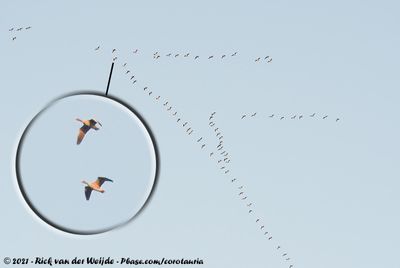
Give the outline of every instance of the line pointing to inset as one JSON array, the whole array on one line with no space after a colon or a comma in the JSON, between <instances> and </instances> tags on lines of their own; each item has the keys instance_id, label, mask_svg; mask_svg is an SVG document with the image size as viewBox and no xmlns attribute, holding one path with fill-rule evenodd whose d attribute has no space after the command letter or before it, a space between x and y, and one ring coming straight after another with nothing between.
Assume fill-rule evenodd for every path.
<instances>
[{"instance_id":1,"label":"line pointing to inset","mask_svg":"<svg viewBox=\"0 0 400 268\"><path fill-rule=\"evenodd\" d=\"M113 70L114 64L114 62L112 62L110 73L107 86L106 93L105 95L107 96L109 91L109 88L111 80Z\"/></svg>"}]
</instances>

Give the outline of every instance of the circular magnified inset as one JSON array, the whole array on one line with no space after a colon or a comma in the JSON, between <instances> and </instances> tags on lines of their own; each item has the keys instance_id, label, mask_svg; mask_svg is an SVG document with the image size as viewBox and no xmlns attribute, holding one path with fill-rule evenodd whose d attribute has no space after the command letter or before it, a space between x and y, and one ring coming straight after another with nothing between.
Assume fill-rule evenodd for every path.
<instances>
[{"instance_id":1,"label":"circular magnified inset","mask_svg":"<svg viewBox=\"0 0 400 268\"><path fill-rule=\"evenodd\" d=\"M139 114L118 100L100 95L84 93L68 96L55 100L34 117L25 130L18 145L16 164L18 185L25 200L30 207L43 221L60 230L77 234L95 234L104 232L129 222L142 210L152 193L156 182L158 157L156 144L151 132Z\"/></svg>"}]
</instances>

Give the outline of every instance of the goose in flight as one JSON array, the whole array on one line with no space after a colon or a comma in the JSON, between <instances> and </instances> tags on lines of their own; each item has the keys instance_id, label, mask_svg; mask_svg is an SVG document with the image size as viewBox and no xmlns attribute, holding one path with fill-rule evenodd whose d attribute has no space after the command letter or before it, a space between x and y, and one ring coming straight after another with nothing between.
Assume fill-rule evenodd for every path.
<instances>
[{"instance_id":1,"label":"goose in flight","mask_svg":"<svg viewBox=\"0 0 400 268\"><path fill-rule=\"evenodd\" d=\"M99 130L99 128L97 125L103 126L101 124L101 123L93 119L87 120L82 120L78 118L76 120L82 123L83 125L79 130L78 136L77 139L77 145L79 145L82 141L86 134L90 129Z\"/></svg>"},{"instance_id":2,"label":"goose in flight","mask_svg":"<svg viewBox=\"0 0 400 268\"><path fill-rule=\"evenodd\" d=\"M102 193L106 192L101 187L104 182L107 181L113 182L113 180L103 177L97 177L99 178L95 181L91 183L89 183L84 180L81 182L84 184L86 184L85 189L85 194L86 200L89 200L90 198L91 193L93 190L98 192Z\"/></svg>"},{"instance_id":3,"label":"goose in flight","mask_svg":"<svg viewBox=\"0 0 400 268\"><path fill-rule=\"evenodd\" d=\"M95 48L95 52L96 51L100 49L100 46L99 46Z\"/></svg>"}]
</instances>

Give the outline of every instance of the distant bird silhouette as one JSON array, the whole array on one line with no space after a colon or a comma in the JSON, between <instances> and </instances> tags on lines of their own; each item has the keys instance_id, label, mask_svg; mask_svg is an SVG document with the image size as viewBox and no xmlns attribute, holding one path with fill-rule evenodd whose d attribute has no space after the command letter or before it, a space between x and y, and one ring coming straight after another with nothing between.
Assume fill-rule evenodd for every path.
<instances>
[{"instance_id":1,"label":"distant bird silhouette","mask_svg":"<svg viewBox=\"0 0 400 268\"><path fill-rule=\"evenodd\" d=\"M200 56L195 56L194 59L198 59L199 57Z\"/></svg>"},{"instance_id":2,"label":"distant bird silhouette","mask_svg":"<svg viewBox=\"0 0 400 268\"><path fill-rule=\"evenodd\" d=\"M13 36L12 41L16 40L16 37L14 37Z\"/></svg>"},{"instance_id":3,"label":"distant bird silhouette","mask_svg":"<svg viewBox=\"0 0 400 268\"><path fill-rule=\"evenodd\" d=\"M329 116L327 115L322 118L323 119L325 119Z\"/></svg>"},{"instance_id":4,"label":"distant bird silhouette","mask_svg":"<svg viewBox=\"0 0 400 268\"><path fill-rule=\"evenodd\" d=\"M169 102L168 101L164 103L163 106L166 106Z\"/></svg>"},{"instance_id":5,"label":"distant bird silhouette","mask_svg":"<svg viewBox=\"0 0 400 268\"><path fill-rule=\"evenodd\" d=\"M272 57L271 59L266 62L268 63L272 62Z\"/></svg>"},{"instance_id":6,"label":"distant bird silhouette","mask_svg":"<svg viewBox=\"0 0 400 268\"><path fill-rule=\"evenodd\" d=\"M200 142L203 138L202 137L198 139L197 142Z\"/></svg>"},{"instance_id":7,"label":"distant bird silhouette","mask_svg":"<svg viewBox=\"0 0 400 268\"><path fill-rule=\"evenodd\" d=\"M277 249L278 250L282 247L278 246Z\"/></svg>"},{"instance_id":8,"label":"distant bird silhouette","mask_svg":"<svg viewBox=\"0 0 400 268\"><path fill-rule=\"evenodd\" d=\"M159 100L161 96L157 96L156 99L157 100Z\"/></svg>"},{"instance_id":9,"label":"distant bird silhouette","mask_svg":"<svg viewBox=\"0 0 400 268\"><path fill-rule=\"evenodd\" d=\"M283 115L280 119L280 120L284 119L284 117Z\"/></svg>"},{"instance_id":10,"label":"distant bird silhouette","mask_svg":"<svg viewBox=\"0 0 400 268\"><path fill-rule=\"evenodd\" d=\"M153 92L151 91L147 94L150 96Z\"/></svg>"},{"instance_id":11,"label":"distant bird silhouette","mask_svg":"<svg viewBox=\"0 0 400 268\"><path fill-rule=\"evenodd\" d=\"M274 114L273 114L268 117L272 118L274 117Z\"/></svg>"},{"instance_id":12,"label":"distant bird silhouette","mask_svg":"<svg viewBox=\"0 0 400 268\"><path fill-rule=\"evenodd\" d=\"M212 55L207 58L210 59L211 59L215 56Z\"/></svg>"},{"instance_id":13,"label":"distant bird silhouette","mask_svg":"<svg viewBox=\"0 0 400 268\"><path fill-rule=\"evenodd\" d=\"M260 219L258 219L257 218L256 223L260 221Z\"/></svg>"},{"instance_id":14,"label":"distant bird silhouette","mask_svg":"<svg viewBox=\"0 0 400 268\"><path fill-rule=\"evenodd\" d=\"M126 67L127 63L125 63L121 66Z\"/></svg>"},{"instance_id":15,"label":"distant bird silhouette","mask_svg":"<svg viewBox=\"0 0 400 268\"><path fill-rule=\"evenodd\" d=\"M17 31L20 31L24 28L20 27L22 28L18 28Z\"/></svg>"},{"instance_id":16,"label":"distant bird silhouette","mask_svg":"<svg viewBox=\"0 0 400 268\"><path fill-rule=\"evenodd\" d=\"M296 115L295 115L291 117L291 119L295 119L296 117Z\"/></svg>"},{"instance_id":17,"label":"distant bird silhouette","mask_svg":"<svg viewBox=\"0 0 400 268\"><path fill-rule=\"evenodd\" d=\"M250 116L252 117L256 116L256 114L258 113L255 113Z\"/></svg>"},{"instance_id":18,"label":"distant bird silhouette","mask_svg":"<svg viewBox=\"0 0 400 268\"><path fill-rule=\"evenodd\" d=\"M223 55L222 54L221 59L223 59L227 56L225 55Z\"/></svg>"},{"instance_id":19,"label":"distant bird silhouette","mask_svg":"<svg viewBox=\"0 0 400 268\"><path fill-rule=\"evenodd\" d=\"M202 150L206 145L204 143L201 147Z\"/></svg>"},{"instance_id":20,"label":"distant bird silhouette","mask_svg":"<svg viewBox=\"0 0 400 268\"><path fill-rule=\"evenodd\" d=\"M130 70L128 70L127 69L126 74L130 73Z\"/></svg>"},{"instance_id":21,"label":"distant bird silhouette","mask_svg":"<svg viewBox=\"0 0 400 268\"><path fill-rule=\"evenodd\" d=\"M300 114L299 119L302 119L303 117L303 115L301 115Z\"/></svg>"},{"instance_id":22,"label":"distant bird silhouette","mask_svg":"<svg viewBox=\"0 0 400 268\"><path fill-rule=\"evenodd\" d=\"M287 253L285 253L281 256L283 257L287 256Z\"/></svg>"},{"instance_id":23,"label":"distant bird silhouette","mask_svg":"<svg viewBox=\"0 0 400 268\"><path fill-rule=\"evenodd\" d=\"M116 48L112 49L112 53L113 53L117 50L115 49Z\"/></svg>"},{"instance_id":24,"label":"distant bird silhouette","mask_svg":"<svg viewBox=\"0 0 400 268\"><path fill-rule=\"evenodd\" d=\"M176 116L177 114L177 112L175 112L174 111L173 116Z\"/></svg>"},{"instance_id":25,"label":"distant bird silhouette","mask_svg":"<svg viewBox=\"0 0 400 268\"><path fill-rule=\"evenodd\" d=\"M183 125L184 128L188 123L189 122L185 122Z\"/></svg>"},{"instance_id":26,"label":"distant bird silhouette","mask_svg":"<svg viewBox=\"0 0 400 268\"><path fill-rule=\"evenodd\" d=\"M173 54L171 53L169 53L165 56L169 57Z\"/></svg>"},{"instance_id":27,"label":"distant bird silhouette","mask_svg":"<svg viewBox=\"0 0 400 268\"><path fill-rule=\"evenodd\" d=\"M255 62L257 62L262 58L259 57L255 59Z\"/></svg>"},{"instance_id":28,"label":"distant bird silhouette","mask_svg":"<svg viewBox=\"0 0 400 268\"><path fill-rule=\"evenodd\" d=\"M93 119L87 120L82 120L78 118L76 120L82 123L83 125L79 130L78 136L77 139L77 145L79 145L82 141L86 134L90 129L99 130L99 128L97 125L97 124L101 126L102 126L101 123Z\"/></svg>"},{"instance_id":29,"label":"distant bird silhouette","mask_svg":"<svg viewBox=\"0 0 400 268\"><path fill-rule=\"evenodd\" d=\"M252 203L250 203L246 205L249 207L252 206Z\"/></svg>"},{"instance_id":30,"label":"distant bird silhouette","mask_svg":"<svg viewBox=\"0 0 400 268\"><path fill-rule=\"evenodd\" d=\"M210 157L215 154L212 152L210 153Z\"/></svg>"},{"instance_id":31,"label":"distant bird silhouette","mask_svg":"<svg viewBox=\"0 0 400 268\"><path fill-rule=\"evenodd\" d=\"M336 121L337 122L341 119L337 118Z\"/></svg>"},{"instance_id":32,"label":"distant bird silhouette","mask_svg":"<svg viewBox=\"0 0 400 268\"><path fill-rule=\"evenodd\" d=\"M131 83L135 84L137 81L138 80L135 80Z\"/></svg>"},{"instance_id":33,"label":"distant bird silhouette","mask_svg":"<svg viewBox=\"0 0 400 268\"><path fill-rule=\"evenodd\" d=\"M248 213L252 213L254 211L250 209L248 212Z\"/></svg>"},{"instance_id":34,"label":"distant bird silhouette","mask_svg":"<svg viewBox=\"0 0 400 268\"><path fill-rule=\"evenodd\" d=\"M132 52L136 54L137 52L138 54L138 49L136 49Z\"/></svg>"},{"instance_id":35,"label":"distant bird silhouette","mask_svg":"<svg viewBox=\"0 0 400 268\"><path fill-rule=\"evenodd\" d=\"M244 119L246 116L247 115L242 115L241 119Z\"/></svg>"},{"instance_id":36,"label":"distant bird silhouette","mask_svg":"<svg viewBox=\"0 0 400 268\"><path fill-rule=\"evenodd\" d=\"M15 28L10 28L9 31L13 31L14 29Z\"/></svg>"},{"instance_id":37,"label":"distant bird silhouette","mask_svg":"<svg viewBox=\"0 0 400 268\"><path fill-rule=\"evenodd\" d=\"M272 238L272 236L267 239L269 240L273 239Z\"/></svg>"},{"instance_id":38,"label":"distant bird silhouette","mask_svg":"<svg viewBox=\"0 0 400 268\"><path fill-rule=\"evenodd\" d=\"M100 49L100 46L99 46L95 48L95 52L96 51Z\"/></svg>"},{"instance_id":39,"label":"distant bird silhouette","mask_svg":"<svg viewBox=\"0 0 400 268\"><path fill-rule=\"evenodd\" d=\"M310 115L310 117L314 117L316 114L317 113L312 113L314 114Z\"/></svg>"},{"instance_id":40,"label":"distant bird silhouette","mask_svg":"<svg viewBox=\"0 0 400 268\"><path fill-rule=\"evenodd\" d=\"M28 30L32 28L33 27L29 26L24 29Z\"/></svg>"},{"instance_id":41,"label":"distant bird silhouette","mask_svg":"<svg viewBox=\"0 0 400 268\"><path fill-rule=\"evenodd\" d=\"M269 58L269 56L267 56L264 58L265 60Z\"/></svg>"},{"instance_id":42,"label":"distant bird silhouette","mask_svg":"<svg viewBox=\"0 0 400 268\"><path fill-rule=\"evenodd\" d=\"M176 53L174 57L178 57L179 56L179 52L177 55Z\"/></svg>"},{"instance_id":43,"label":"distant bird silhouette","mask_svg":"<svg viewBox=\"0 0 400 268\"><path fill-rule=\"evenodd\" d=\"M235 178L231 180L232 183L238 179Z\"/></svg>"},{"instance_id":44,"label":"distant bird silhouette","mask_svg":"<svg viewBox=\"0 0 400 268\"><path fill-rule=\"evenodd\" d=\"M172 109L172 106L171 106L166 110L169 111Z\"/></svg>"},{"instance_id":45,"label":"distant bird silhouette","mask_svg":"<svg viewBox=\"0 0 400 268\"><path fill-rule=\"evenodd\" d=\"M134 75L132 75L130 79L131 80L136 76Z\"/></svg>"},{"instance_id":46,"label":"distant bird silhouette","mask_svg":"<svg viewBox=\"0 0 400 268\"><path fill-rule=\"evenodd\" d=\"M119 58L117 57L115 57L114 56L113 61L115 61Z\"/></svg>"},{"instance_id":47,"label":"distant bird silhouette","mask_svg":"<svg viewBox=\"0 0 400 268\"><path fill-rule=\"evenodd\" d=\"M102 193L106 192L101 188L102 184L106 181L113 182L113 180L103 177L97 177L99 178L95 181L91 183L89 183L84 180L83 179L82 183L86 184L85 189L85 194L86 200L89 200L91 195L92 190Z\"/></svg>"},{"instance_id":48,"label":"distant bird silhouette","mask_svg":"<svg viewBox=\"0 0 400 268\"><path fill-rule=\"evenodd\" d=\"M187 57L191 54L189 53L188 53L183 56L186 57Z\"/></svg>"},{"instance_id":49,"label":"distant bird silhouette","mask_svg":"<svg viewBox=\"0 0 400 268\"><path fill-rule=\"evenodd\" d=\"M237 54L237 52L233 52L235 53L231 54L231 56L236 56Z\"/></svg>"}]
</instances>

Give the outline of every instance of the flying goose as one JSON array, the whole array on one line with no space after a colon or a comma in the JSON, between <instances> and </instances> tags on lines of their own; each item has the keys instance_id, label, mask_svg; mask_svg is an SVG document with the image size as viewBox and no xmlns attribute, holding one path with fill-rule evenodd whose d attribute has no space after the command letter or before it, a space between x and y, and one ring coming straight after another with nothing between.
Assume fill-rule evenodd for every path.
<instances>
[{"instance_id":1,"label":"flying goose","mask_svg":"<svg viewBox=\"0 0 400 268\"><path fill-rule=\"evenodd\" d=\"M77 145L79 145L82 141L86 134L90 129L99 130L99 128L97 125L97 124L101 126L102 126L101 123L93 119L87 120L82 120L78 118L76 120L82 123L83 125L79 130L78 136L77 139Z\"/></svg>"},{"instance_id":2,"label":"flying goose","mask_svg":"<svg viewBox=\"0 0 400 268\"><path fill-rule=\"evenodd\" d=\"M93 190L104 194L105 190L101 188L102 184L106 181L114 182L113 181L113 180L103 177L97 177L99 178L95 181L91 183L89 183L84 180L83 179L82 183L87 185L85 187L85 192L86 200L89 200L90 198L91 193Z\"/></svg>"}]
</instances>

